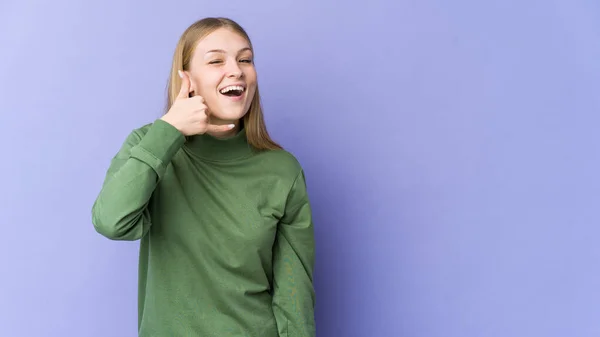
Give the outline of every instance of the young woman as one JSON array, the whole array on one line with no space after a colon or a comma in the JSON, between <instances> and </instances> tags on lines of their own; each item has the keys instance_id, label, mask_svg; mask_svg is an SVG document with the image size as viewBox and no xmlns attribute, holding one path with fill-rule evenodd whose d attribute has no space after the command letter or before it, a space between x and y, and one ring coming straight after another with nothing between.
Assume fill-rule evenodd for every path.
<instances>
[{"instance_id":1,"label":"young woman","mask_svg":"<svg viewBox=\"0 0 600 337\"><path fill-rule=\"evenodd\" d=\"M232 20L224 18L206 18L193 24L183 33L175 50L168 87L167 112L159 119L132 131L110 164L104 183L92 210L93 224L98 233L112 240L140 240L139 277L139 336L219 336L288 337L315 336L313 272L315 249L312 218L303 171L297 160L269 137L263 120L252 44L244 29Z\"/></svg>"}]
</instances>

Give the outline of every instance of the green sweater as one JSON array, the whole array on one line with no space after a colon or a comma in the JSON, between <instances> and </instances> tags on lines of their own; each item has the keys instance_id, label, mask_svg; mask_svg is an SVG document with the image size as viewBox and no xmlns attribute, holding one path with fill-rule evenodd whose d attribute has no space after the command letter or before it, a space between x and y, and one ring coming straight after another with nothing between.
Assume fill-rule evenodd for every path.
<instances>
[{"instance_id":1,"label":"green sweater","mask_svg":"<svg viewBox=\"0 0 600 337\"><path fill-rule=\"evenodd\" d=\"M159 119L132 132L111 162L103 186L92 208L92 221L97 232L112 240L140 240L138 305L139 313L139 336L150 337L298 337L315 337L313 273L315 247L312 219L303 170L296 159L284 150L253 152L246 140L245 130L230 138L220 139L207 135L195 136L188 140L170 124Z\"/></svg>"}]
</instances>

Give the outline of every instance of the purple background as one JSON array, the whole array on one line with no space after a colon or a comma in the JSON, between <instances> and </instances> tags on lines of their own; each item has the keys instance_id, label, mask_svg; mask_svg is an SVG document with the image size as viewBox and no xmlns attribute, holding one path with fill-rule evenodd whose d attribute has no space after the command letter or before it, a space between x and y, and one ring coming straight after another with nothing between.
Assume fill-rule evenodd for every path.
<instances>
[{"instance_id":1,"label":"purple background","mask_svg":"<svg viewBox=\"0 0 600 337\"><path fill-rule=\"evenodd\" d=\"M377 0L353 5L346 1L79 1L3 0L0 4L0 189L0 335L8 337L127 337L136 335L137 243L112 242L93 232L90 212L110 160L131 130L160 116L172 52L180 33L193 21L205 16L222 15L237 19L249 32L255 45L261 89L271 134L299 158L306 170L315 214L318 256L316 272L318 337L583 337L600 336L600 110L600 2L593 0L520 1L428 0L415 1Z\"/></svg>"}]
</instances>

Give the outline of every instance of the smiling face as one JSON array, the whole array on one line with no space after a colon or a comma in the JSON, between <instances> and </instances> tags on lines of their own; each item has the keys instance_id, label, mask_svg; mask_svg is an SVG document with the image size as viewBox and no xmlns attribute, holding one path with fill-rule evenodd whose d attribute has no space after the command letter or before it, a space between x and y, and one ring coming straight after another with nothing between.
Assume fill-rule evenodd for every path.
<instances>
[{"instance_id":1,"label":"smiling face","mask_svg":"<svg viewBox=\"0 0 600 337\"><path fill-rule=\"evenodd\" d=\"M192 95L198 95L203 97L209 111L211 123L216 124L227 124L234 123L238 126L238 122L248 111L255 93L257 84L257 76L253 61L251 46L245 38L229 29L225 28L219 28L202 39L197 44L187 73L191 80Z\"/></svg>"}]
</instances>

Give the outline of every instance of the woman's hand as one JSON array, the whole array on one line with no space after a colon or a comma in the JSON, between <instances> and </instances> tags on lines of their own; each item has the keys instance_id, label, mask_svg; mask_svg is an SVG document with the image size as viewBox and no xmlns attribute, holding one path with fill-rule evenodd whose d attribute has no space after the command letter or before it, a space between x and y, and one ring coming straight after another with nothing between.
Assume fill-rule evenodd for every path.
<instances>
[{"instance_id":1,"label":"woman's hand","mask_svg":"<svg viewBox=\"0 0 600 337\"><path fill-rule=\"evenodd\" d=\"M213 132L217 133L231 130L234 126L233 124L227 125L217 125L209 124L209 120L207 112L207 107L204 103L204 99L200 96L189 97L190 87L190 80L187 74L181 71L179 73L182 79L181 89L176 99L167 113L161 119L178 129L183 135L188 136L203 134L207 132Z\"/></svg>"}]
</instances>

